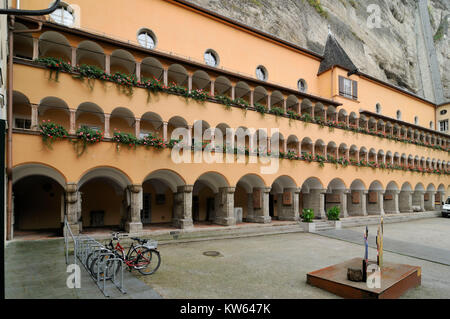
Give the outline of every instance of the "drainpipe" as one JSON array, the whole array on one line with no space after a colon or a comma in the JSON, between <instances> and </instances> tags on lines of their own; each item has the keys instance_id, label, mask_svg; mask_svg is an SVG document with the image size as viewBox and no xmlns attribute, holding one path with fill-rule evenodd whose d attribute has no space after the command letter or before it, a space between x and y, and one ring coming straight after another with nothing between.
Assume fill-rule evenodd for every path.
<instances>
[{"instance_id":1,"label":"drainpipe","mask_svg":"<svg viewBox=\"0 0 450 319\"><path fill-rule=\"evenodd\" d=\"M7 120L8 124L7 137L7 156L6 171L8 180L7 187L7 240L12 240L12 234L11 230L12 224L12 177L12 138L13 116L13 58L14 38L13 33L28 33L41 32L43 23L38 21L38 28L29 30L18 30L14 31L15 18L12 14L10 17L9 37L8 74L8 101Z\"/></svg>"},{"instance_id":2,"label":"drainpipe","mask_svg":"<svg viewBox=\"0 0 450 319\"><path fill-rule=\"evenodd\" d=\"M46 15L51 13L57 9L60 3L60 0L56 0L54 4L50 7L46 9L40 10L30 10L10 9L0 9L0 14L17 15L35 16L39 16ZM20 2L18 4L20 7Z\"/></svg>"}]
</instances>

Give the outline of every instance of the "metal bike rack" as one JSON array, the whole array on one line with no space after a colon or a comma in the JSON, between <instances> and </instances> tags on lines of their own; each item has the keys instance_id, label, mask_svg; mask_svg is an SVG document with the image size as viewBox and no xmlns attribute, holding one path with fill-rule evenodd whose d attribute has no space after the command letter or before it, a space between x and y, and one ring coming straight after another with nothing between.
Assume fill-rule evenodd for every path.
<instances>
[{"instance_id":1,"label":"metal bike rack","mask_svg":"<svg viewBox=\"0 0 450 319\"><path fill-rule=\"evenodd\" d=\"M118 290L124 294L127 293L126 292L123 286L123 260L116 255L116 253L106 247L92 237L84 235L74 236L67 221L65 216L64 223L65 257L67 265L69 263L68 255L70 238L72 238L74 250L74 264L77 264L77 260L79 260L105 297L111 297L106 291L106 281L111 281ZM97 279L91 272L87 263L87 257L94 252L93 261L97 258ZM116 276L117 271L116 267L120 267L120 275ZM109 259L104 257L109 256Z\"/></svg>"}]
</instances>

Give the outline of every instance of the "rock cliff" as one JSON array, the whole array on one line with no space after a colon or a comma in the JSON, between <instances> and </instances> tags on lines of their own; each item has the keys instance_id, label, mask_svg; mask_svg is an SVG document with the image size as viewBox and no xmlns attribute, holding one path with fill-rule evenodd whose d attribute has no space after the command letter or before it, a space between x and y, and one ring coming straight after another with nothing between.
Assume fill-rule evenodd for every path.
<instances>
[{"instance_id":1,"label":"rock cliff","mask_svg":"<svg viewBox=\"0 0 450 319\"><path fill-rule=\"evenodd\" d=\"M430 89L429 80L424 71L427 62L423 60L427 53L419 55L421 35L418 26L417 0L247 0L190 0L190 2L278 37L323 55L324 47L328 32L328 26L357 67L363 72L427 98ZM428 10L443 90L444 100L450 100L450 60L448 26L448 20L450 16L450 0L428 0ZM367 9L370 4L376 4L375 12Z\"/></svg>"}]
</instances>

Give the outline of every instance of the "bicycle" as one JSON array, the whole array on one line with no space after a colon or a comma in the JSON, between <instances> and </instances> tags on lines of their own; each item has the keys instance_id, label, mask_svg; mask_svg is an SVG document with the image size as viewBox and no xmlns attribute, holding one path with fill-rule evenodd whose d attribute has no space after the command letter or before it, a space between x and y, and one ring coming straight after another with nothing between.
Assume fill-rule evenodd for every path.
<instances>
[{"instance_id":1,"label":"bicycle","mask_svg":"<svg viewBox=\"0 0 450 319\"><path fill-rule=\"evenodd\" d=\"M157 242L155 241L142 239L135 237L130 237L134 241L138 241L138 246L132 243L126 254L125 252L125 248L120 244L119 233L113 233L109 243L105 246L112 251L128 266L130 271L133 269L137 270L143 275L150 275L156 272L160 266L161 260L160 254L157 248ZM116 245L112 242L116 240L117 241Z\"/></svg>"}]
</instances>

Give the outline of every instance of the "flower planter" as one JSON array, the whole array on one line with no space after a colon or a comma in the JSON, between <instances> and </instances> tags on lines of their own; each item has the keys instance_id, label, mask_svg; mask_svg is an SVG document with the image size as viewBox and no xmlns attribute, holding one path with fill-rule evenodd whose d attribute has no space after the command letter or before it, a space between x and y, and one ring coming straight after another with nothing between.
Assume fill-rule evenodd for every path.
<instances>
[{"instance_id":1,"label":"flower planter","mask_svg":"<svg viewBox=\"0 0 450 319\"><path fill-rule=\"evenodd\" d=\"M303 222L301 223L303 228L304 232L315 232L315 223L313 222L307 223L309 222Z\"/></svg>"}]
</instances>

